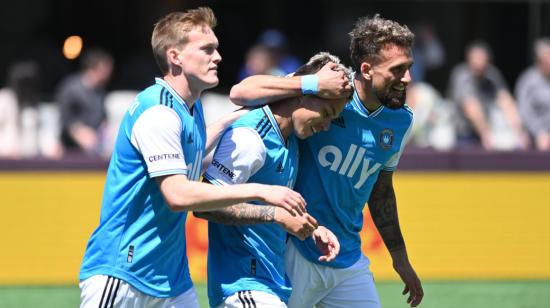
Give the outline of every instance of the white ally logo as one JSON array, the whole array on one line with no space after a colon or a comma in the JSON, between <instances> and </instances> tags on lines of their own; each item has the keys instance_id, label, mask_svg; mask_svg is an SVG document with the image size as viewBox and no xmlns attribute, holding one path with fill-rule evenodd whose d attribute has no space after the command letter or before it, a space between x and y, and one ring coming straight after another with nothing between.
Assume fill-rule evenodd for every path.
<instances>
[{"instance_id":1,"label":"white ally logo","mask_svg":"<svg viewBox=\"0 0 550 308\"><path fill-rule=\"evenodd\" d=\"M370 169L369 166L371 162L365 155L367 150L354 144L351 144L345 158L341 151L336 146L330 145L325 146L319 151L318 158L320 164L324 167L329 167L330 171L337 172L341 175L345 175L350 178L354 176L361 165L360 177L358 181L354 186L355 189L359 189L365 182L369 176L378 170L381 165L380 163L375 163Z\"/></svg>"}]
</instances>

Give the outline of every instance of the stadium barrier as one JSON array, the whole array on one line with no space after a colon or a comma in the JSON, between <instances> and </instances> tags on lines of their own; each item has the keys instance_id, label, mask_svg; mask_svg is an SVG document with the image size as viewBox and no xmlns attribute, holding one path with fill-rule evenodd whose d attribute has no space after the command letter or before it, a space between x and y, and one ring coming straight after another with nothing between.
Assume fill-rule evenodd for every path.
<instances>
[{"instance_id":1,"label":"stadium barrier","mask_svg":"<svg viewBox=\"0 0 550 308\"><path fill-rule=\"evenodd\" d=\"M459 279L550 279L550 229L547 224L550 213L550 172L475 171L461 172L437 171L398 171L394 177L401 225L408 248L409 256L422 279L450 280ZM87 240L97 224L105 174L105 163L66 159L65 166L71 170L39 170L41 165L48 169L57 164L41 162L0 162L0 186L3 213L0 219L0 284L10 285L49 284L75 284L78 279L78 271ZM192 275L195 281L204 281L206 277L207 223L189 214L187 227L188 253ZM369 256L376 279L383 280L399 279L392 269L391 260L366 211L364 217L366 231L362 232L364 252Z\"/></svg>"}]
</instances>

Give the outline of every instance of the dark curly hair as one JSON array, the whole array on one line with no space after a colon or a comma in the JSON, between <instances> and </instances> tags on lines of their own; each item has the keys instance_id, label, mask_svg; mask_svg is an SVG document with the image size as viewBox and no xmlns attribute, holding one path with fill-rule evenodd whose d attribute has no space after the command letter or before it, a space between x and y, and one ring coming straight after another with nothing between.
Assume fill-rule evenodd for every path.
<instances>
[{"instance_id":1,"label":"dark curly hair","mask_svg":"<svg viewBox=\"0 0 550 308\"><path fill-rule=\"evenodd\" d=\"M366 61L376 61L379 52L386 44L394 44L401 47L410 48L414 45L415 36L406 25L401 25L394 21L383 18L378 14L371 17L367 16L359 19L355 24L354 28L349 34L351 38L350 49L350 56L354 69L359 70L362 62Z\"/></svg>"}]
</instances>

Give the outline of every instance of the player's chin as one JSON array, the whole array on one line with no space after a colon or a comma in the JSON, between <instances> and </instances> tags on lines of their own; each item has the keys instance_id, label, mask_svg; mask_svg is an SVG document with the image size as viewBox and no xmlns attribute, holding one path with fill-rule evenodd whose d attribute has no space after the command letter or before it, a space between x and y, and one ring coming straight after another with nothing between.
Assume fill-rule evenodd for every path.
<instances>
[{"instance_id":1,"label":"player's chin","mask_svg":"<svg viewBox=\"0 0 550 308\"><path fill-rule=\"evenodd\" d=\"M205 80L206 87L207 89L215 87L219 84L219 80L216 75L215 78L210 78L207 80Z\"/></svg>"},{"instance_id":2,"label":"player's chin","mask_svg":"<svg viewBox=\"0 0 550 308\"><path fill-rule=\"evenodd\" d=\"M384 105L389 108L392 109L398 109L404 106L405 102L405 100L404 96L402 97L396 98L392 98L384 101L383 104Z\"/></svg>"}]
</instances>

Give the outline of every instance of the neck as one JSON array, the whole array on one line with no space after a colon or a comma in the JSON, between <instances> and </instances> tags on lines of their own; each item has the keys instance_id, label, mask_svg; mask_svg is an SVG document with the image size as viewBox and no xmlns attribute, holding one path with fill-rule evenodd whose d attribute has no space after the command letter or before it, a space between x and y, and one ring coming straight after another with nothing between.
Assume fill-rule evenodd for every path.
<instances>
[{"instance_id":1,"label":"neck","mask_svg":"<svg viewBox=\"0 0 550 308\"><path fill-rule=\"evenodd\" d=\"M372 112L379 108L381 104L375 94L372 87L372 81L364 79L362 75L356 73L354 83L355 88L361 102L366 109L370 112Z\"/></svg>"},{"instance_id":2,"label":"neck","mask_svg":"<svg viewBox=\"0 0 550 308\"><path fill-rule=\"evenodd\" d=\"M175 76L170 74L166 74L163 78L176 92L183 100L187 104L190 109L192 108L196 100L199 98L202 91L195 91L191 89L188 81L183 75Z\"/></svg>"},{"instance_id":3,"label":"neck","mask_svg":"<svg viewBox=\"0 0 550 308\"><path fill-rule=\"evenodd\" d=\"M283 100L276 103L270 105L273 114L285 141L287 140L291 133L293 133L292 112L296 109L297 105L297 99L289 99L287 100Z\"/></svg>"}]
</instances>

